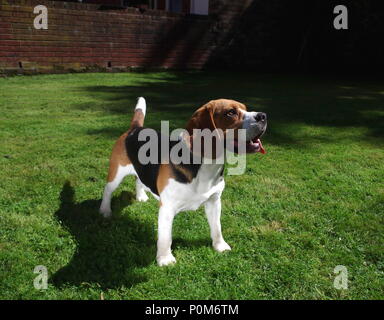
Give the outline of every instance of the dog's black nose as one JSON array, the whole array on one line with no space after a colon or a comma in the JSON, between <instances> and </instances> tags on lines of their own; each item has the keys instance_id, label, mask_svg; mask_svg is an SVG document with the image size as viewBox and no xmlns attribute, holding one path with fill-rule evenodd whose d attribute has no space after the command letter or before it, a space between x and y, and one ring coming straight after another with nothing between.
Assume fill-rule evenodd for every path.
<instances>
[{"instance_id":1,"label":"dog's black nose","mask_svg":"<svg viewBox=\"0 0 384 320\"><path fill-rule=\"evenodd\" d=\"M267 118L267 117L266 113L260 112L258 112L255 117L255 120L258 122L266 122Z\"/></svg>"}]
</instances>

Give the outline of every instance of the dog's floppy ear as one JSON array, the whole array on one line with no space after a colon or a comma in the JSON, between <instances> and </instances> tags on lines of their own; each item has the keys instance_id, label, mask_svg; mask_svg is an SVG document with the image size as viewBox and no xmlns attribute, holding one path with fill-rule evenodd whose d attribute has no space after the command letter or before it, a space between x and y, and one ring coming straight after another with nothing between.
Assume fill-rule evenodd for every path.
<instances>
[{"instance_id":1,"label":"dog's floppy ear","mask_svg":"<svg viewBox=\"0 0 384 320\"><path fill-rule=\"evenodd\" d=\"M194 136L193 131L194 129L198 129L202 130L207 129L212 132L217 130L216 124L214 119L214 115L217 107L216 101L212 100L198 109L192 116L187 125L186 129L189 134L189 145L191 150L195 144L196 139L201 139L200 144L200 150L195 150L194 148L195 155L199 155L210 158L214 159L217 157L216 144L216 139L221 140L220 132L216 132L217 136L212 136L212 148L204 151L205 145L205 137L198 134Z\"/></svg>"},{"instance_id":2,"label":"dog's floppy ear","mask_svg":"<svg viewBox=\"0 0 384 320\"><path fill-rule=\"evenodd\" d=\"M201 107L197 110L195 112L187 124L186 129L192 137L193 133L193 129L209 129L212 131L216 129L216 127L213 116L215 111L215 101L211 101Z\"/></svg>"}]
</instances>

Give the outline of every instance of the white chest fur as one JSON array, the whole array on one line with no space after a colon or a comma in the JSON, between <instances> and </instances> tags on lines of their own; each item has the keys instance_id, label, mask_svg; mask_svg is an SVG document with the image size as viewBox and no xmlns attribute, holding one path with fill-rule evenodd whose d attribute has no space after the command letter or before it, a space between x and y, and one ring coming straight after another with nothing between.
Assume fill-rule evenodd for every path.
<instances>
[{"instance_id":1,"label":"white chest fur","mask_svg":"<svg viewBox=\"0 0 384 320\"><path fill-rule=\"evenodd\" d=\"M214 164L203 164L200 169L196 177L188 184L180 183L173 179L170 180L167 186L163 191L160 196L163 205L171 206L176 212L191 210L196 210L214 194L221 194L224 188L225 183L222 175L220 174L223 166Z\"/></svg>"}]
</instances>

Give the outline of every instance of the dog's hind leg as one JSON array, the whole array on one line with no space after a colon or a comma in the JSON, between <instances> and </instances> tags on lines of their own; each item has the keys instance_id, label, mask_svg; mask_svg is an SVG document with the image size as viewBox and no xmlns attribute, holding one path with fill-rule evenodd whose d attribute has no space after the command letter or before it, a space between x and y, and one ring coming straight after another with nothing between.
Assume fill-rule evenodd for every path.
<instances>
[{"instance_id":1,"label":"dog's hind leg","mask_svg":"<svg viewBox=\"0 0 384 320\"><path fill-rule=\"evenodd\" d=\"M123 180L125 176L136 173L135 172L132 164L130 164L125 166L119 165L117 169L116 173L113 179L107 183L104 189L103 197L101 205L99 211L104 217L110 217L112 212L111 207L111 201L112 195L113 193Z\"/></svg>"}]
</instances>

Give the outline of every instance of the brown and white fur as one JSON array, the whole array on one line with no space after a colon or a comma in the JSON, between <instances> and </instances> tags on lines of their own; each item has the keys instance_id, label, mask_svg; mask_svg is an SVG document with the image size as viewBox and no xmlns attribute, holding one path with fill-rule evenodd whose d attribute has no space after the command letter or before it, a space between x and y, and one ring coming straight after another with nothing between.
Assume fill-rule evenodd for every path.
<instances>
[{"instance_id":1,"label":"brown and white fur","mask_svg":"<svg viewBox=\"0 0 384 320\"><path fill-rule=\"evenodd\" d=\"M220 220L221 210L221 197L225 184L223 176L224 164L210 164L204 163L204 157L202 164L196 167L177 165L170 163L161 163L156 167L151 167L151 173L146 175L147 167L141 165L131 159L137 150L135 136L135 132L143 127L146 110L146 102L144 98L140 97L137 102L130 129L120 137L114 145L110 159L108 182L105 187L100 212L105 217L109 217L111 213L111 198L114 191L127 175L136 175L136 200L141 201L148 201L147 191L153 194L160 202L158 218L157 262L159 266L165 266L177 262L171 251L172 235L172 226L173 220L177 213L188 210L196 210L203 204L210 228L210 233L213 246L216 251L221 252L232 249L224 239L222 233ZM220 99L213 100L199 108L188 122L186 129L192 135L194 129L202 129L207 128L213 130L219 128L224 131L228 129L246 129L247 147L251 153L260 151L260 147L254 142L266 131L266 114L259 112L247 112L245 105L233 100ZM193 143L193 135L190 142Z\"/></svg>"}]
</instances>

